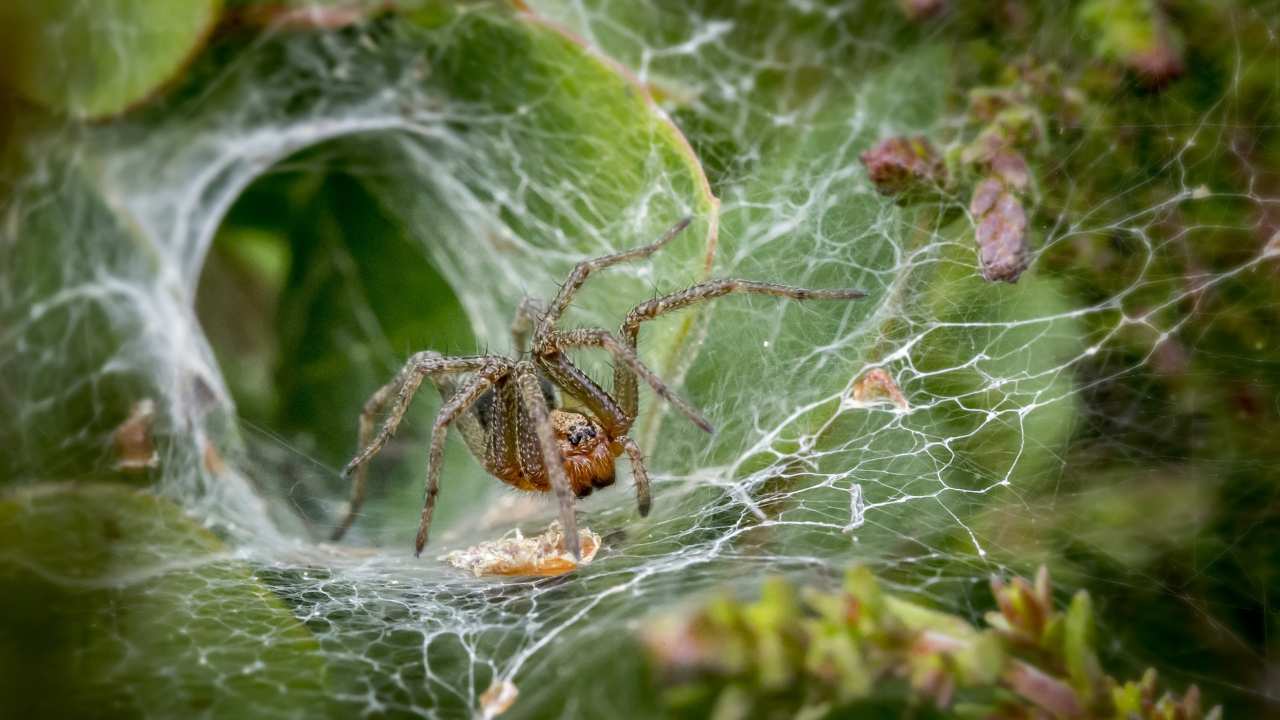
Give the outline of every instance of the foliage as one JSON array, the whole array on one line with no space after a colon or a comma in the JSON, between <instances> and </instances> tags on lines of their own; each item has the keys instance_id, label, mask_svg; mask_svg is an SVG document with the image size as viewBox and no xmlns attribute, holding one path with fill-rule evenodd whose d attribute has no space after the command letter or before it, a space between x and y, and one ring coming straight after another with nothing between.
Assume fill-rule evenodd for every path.
<instances>
[{"instance_id":1,"label":"foliage","mask_svg":"<svg viewBox=\"0 0 1280 720\"><path fill-rule=\"evenodd\" d=\"M1033 585L1021 578L991 581L998 611L987 613L986 628L974 628L964 619L885 592L866 567L849 570L838 593L796 587L781 579L765 581L760 600L748 603L725 597L691 612L657 619L643 636L669 706L681 716L726 719L742 717L842 717L861 712L884 715L896 707L898 713L1012 720L1026 718L1114 718L1118 720L1195 720L1221 717L1221 708L1202 711L1199 690L1193 685L1183 696L1159 692L1156 671L1150 668L1139 681L1119 682L1103 672L1095 647L1095 623L1089 593L1078 590L1065 611L1055 609L1048 571L1042 567Z\"/></svg>"},{"instance_id":2,"label":"foliage","mask_svg":"<svg viewBox=\"0 0 1280 720\"><path fill-rule=\"evenodd\" d=\"M6 717L85 717L124 718L152 714L174 717L186 715L308 717L322 707L326 686L325 665L315 638L295 619L279 598L259 587L249 569L209 532L193 523L173 503L123 485L47 483L26 488L0 501L0 591L5 599L0 651L0 708Z\"/></svg>"}]
</instances>

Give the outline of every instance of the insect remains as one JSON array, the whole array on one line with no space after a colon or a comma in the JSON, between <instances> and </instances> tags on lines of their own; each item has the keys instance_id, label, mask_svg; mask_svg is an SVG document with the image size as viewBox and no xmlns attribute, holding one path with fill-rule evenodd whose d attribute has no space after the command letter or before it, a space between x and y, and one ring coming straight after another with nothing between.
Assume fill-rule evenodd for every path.
<instances>
[{"instance_id":1,"label":"insect remains","mask_svg":"<svg viewBox=\"0 0 1280 720\"><path fill-rule=\"evenodd\" d=\"M549 306L528 298L518 306L512 328L516 359L495 355L448 357L429 350L413 354L395 377L369 397L359 419L359 451L342 472L353 484L347 511L331 537L337 542L352 525L365 499L367 464L393 436L423 380L429 377L444 399L432 429L424 502L414 551L419 556L426 544L437 496L447 427L456 425L472 454L493 477L521 490L556 493L566 550L581 559L573 502L615 482L615 460L625 452L630 461L640 516L648 515L651 505L650 487L642 451L628 434L638 414L638 384L641 380L700 428L710 433L713 427L699 411L671 390L636 354L641 323L701 302L734 293L778 296L798 300L864 298L862 291L847 289L810 289L739 279L715 279L638 304L628 312L617 335L602 328L560 329L557 322L591 274L617 264L649 257L683 231L692 219L686 218L674 225L656 243L578 263ZM611 391L607 392L570 361L565 352L582 348L600 348L610 353L615 364ZM558 392L572 397L583 410L568 410L559 402ZM375 434L375 418L390 404L389 414Z\"/></svg>"}]
</instances>

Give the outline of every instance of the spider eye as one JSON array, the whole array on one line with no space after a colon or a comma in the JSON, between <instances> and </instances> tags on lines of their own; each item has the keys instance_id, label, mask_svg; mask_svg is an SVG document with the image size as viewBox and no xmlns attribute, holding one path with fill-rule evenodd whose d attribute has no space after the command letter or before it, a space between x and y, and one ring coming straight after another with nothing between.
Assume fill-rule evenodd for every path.
<instances>
[{"instance_id":1,"label":"spider eye","mask_svg":"<svg viewBox=\"0 0 1280 720\"><path fill-rule=\"evenodd\" d=\"M568 436L568 439L573 446L577 446L588 439L596 436L594 429L587 425L580 425L574 427Z\"/></svg>"}]
</instances>

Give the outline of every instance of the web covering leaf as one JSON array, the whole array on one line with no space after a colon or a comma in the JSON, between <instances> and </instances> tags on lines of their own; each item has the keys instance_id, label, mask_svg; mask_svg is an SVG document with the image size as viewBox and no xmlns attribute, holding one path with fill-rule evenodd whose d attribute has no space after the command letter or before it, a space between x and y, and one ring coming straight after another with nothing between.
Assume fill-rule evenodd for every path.
<instances>
[{"instance_id":1,"label":"web covering leaf","mask_svg":"<svg viewBox=\"0 0 1280 720\"><path fill-rule=\"evenodd\" d=\"M1044 138L1029 197L1031 265L1017 284L990 284L978 274L967 196L949 193L909 206L878 194L858 157L880 138L922 135L959 145L971 130L960 107L974 77L953 66L952 37L973 31L971 13L921 28L890 3L627 3L545 0L526 13L493 4L426 5L322 33L284 28L215 43L163 100L113 123L48 127L23 154L0 245L1 281L0 394L12 411L0 424L0 473L18 483L111 477L117 428L140 398L156 401L159 460L147 479L222 537L255 578L210 573L210 582L258 584L277 595L315 639L326 670L323 687L291 687L295 715L337 712L442 717L474 714L487 687L511 679L521 692L511 715L609 715L619 707L649 708L654 700L628 678L642 671L630 630L657 609L769 573L818 578L858 561L879 568L901 588L954 607L992 574L1031 563L1059 539L1026 539L1035 524L1085 523L1094 488L1142 491L1125 469L1161 465L1133 438L1108 446L1118 424L1151 422L1157 389L1128 380L1174 362L1212 331L1196 319L1207 303L1226 302L1274 316L1275 297L1241 288L1240 279L1274 273L1275 129L1255 123L1256 93L1274 100L1275 63L1238 54L1219 70L1213 108L1190 125L1151 116L1169 142L1126 151L1103 96L1080 126ZM434 339L468 340L410 320L377 294L382 283L414 283L384 254L360 255L361 231L404 238L399 258L437 273L456 296L478 349L507 350L511 312L524 293L546 297L576 260L648 241L686 213L696 224L655 261L617 270L582 294L569 322L612 327L631 304L713 275L868 291L858 304L800 304L737 298L645 327L642 353L719 426L709 438L643 396L641 433L657 488L654 514L638 520L626 482L583 503L582 520L605 538L594 564L565 580L476 580L409 551L433 398L425 391L402 457L376 466L385 488L356 531L375 551L315 544L340 513L345 487L334 470L351 452L359 403L409 355ZM353 316L342 332L307 326L320 340L297 340L312 355L289 392L308 403L291 423L311 436L268 439L238 420L233 390L196 314L195 294L220 225L247 188L289 174L323 178L307 232L330 240L293 269L349 265L341 281L286 298L281 322L313 322L325 306ZM452 447L431 554L547 522L554 508L517 500ZM1029 63L1050 63L1080 36L1028 29L1081 22L1073 10L1048 5L1020 21ZM364 225L326 227L325 206L366 203ZM1119 454L1109 486L1083 483L1093 457ZM859 381L876 372L901 394L859 396ZM1238 14L1271 32L1263 46L1275 51L1275 18L1257 10ZM1273 332L1250 325L1231 335L1274 344ZM1234 250L1195 252L1200 241ZM1256 367L1274 374L1274 351Z\"/></svg>"}]
</instances>

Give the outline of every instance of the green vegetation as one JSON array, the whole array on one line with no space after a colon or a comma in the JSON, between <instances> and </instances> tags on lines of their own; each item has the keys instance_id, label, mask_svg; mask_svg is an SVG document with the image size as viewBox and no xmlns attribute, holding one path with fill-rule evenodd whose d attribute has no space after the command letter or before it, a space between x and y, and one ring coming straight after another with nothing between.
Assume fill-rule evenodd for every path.
<instances>
[{"instance_id":1,"label":"green vegetation","mask_svg":"<svg viewBox=\"0 0 1280 720\"><path fill-rule=\"evenodd\" d=\"M985 629L976 629L963 619L885 593L866 567L848 572L841 593L795 588L781 580L766 581L759 601L747 604L725 597L686 617L661 618L644 634L649 651L668 686L664 698L674 712L689 717L737 718L912 715L972 718L1114 718L1118 720L1194 720L1222 717L1220 707L1202 711L1199 690L1194 686L1181 696L1159 691L1156 671L1150 668L1139 681L1119 682L1104 673L1097 655L1092 602L1087 591L1077 591L1066 611L1056 610L1048 572L1042 568L1033 585L1021 578L991 582L998 609L987 614Z\"/></svg>"}]
</instances>

